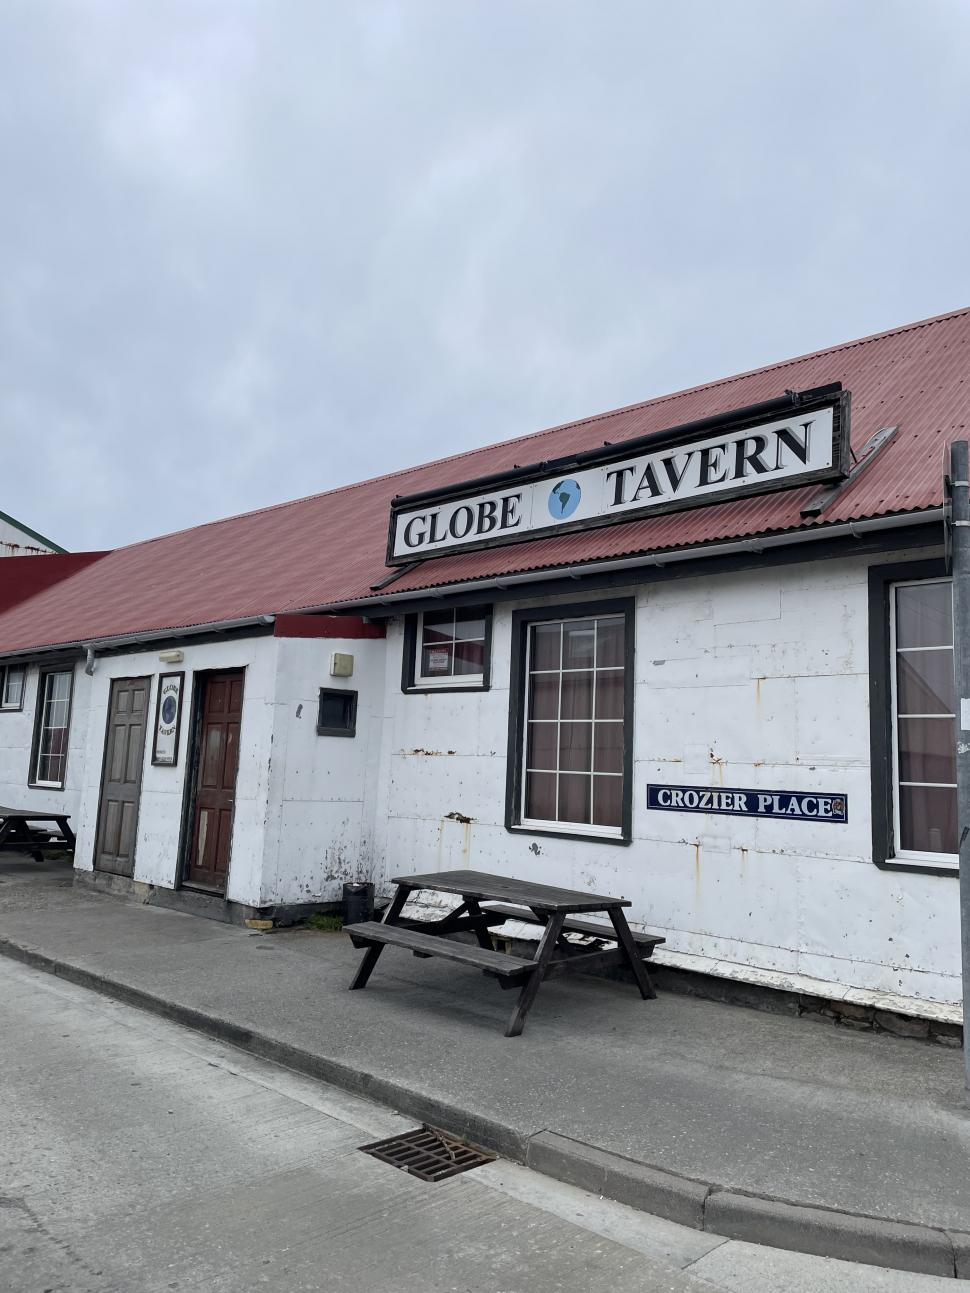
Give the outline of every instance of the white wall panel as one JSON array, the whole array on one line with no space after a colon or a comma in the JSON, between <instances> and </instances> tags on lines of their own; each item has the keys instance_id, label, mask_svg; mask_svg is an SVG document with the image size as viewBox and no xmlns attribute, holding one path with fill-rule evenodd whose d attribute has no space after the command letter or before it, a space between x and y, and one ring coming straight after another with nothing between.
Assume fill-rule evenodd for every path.
<instances>
[{"instance_id":1,"label":"white wall panel","mask_svg":"<svg viewBox=\"0 0 970 1293\"><path fill-rule=\"evenodd\" d=\"M471 866L546 882L624 894L633 900L632 919L666 933L670 948L786 972L820 975L834 982L951 1002L960 998L954 879L881 871L872 864L869 760L867 559L816 562L706 578L683 578L641 586L637 596L634 841L628 846L504 831L504 796L511 605L497 606L493 630L493 672L499 686L483 694L402 696L399 687L402 634L399 622L389 631L386 706L391 719L391 753L383 790L396 871ZM646 782L848 793L850 821L845 825L646 810ZM473 819L460 829L447 815L456 812Z\"/></svg>"}]
</instances>

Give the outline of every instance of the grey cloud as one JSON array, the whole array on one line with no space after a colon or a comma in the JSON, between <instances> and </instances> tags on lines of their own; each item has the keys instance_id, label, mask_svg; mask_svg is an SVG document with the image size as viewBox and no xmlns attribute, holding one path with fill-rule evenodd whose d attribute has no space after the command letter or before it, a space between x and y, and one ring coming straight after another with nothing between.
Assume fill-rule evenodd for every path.
<instances>
[{"instance_id":1,"label":"grey cloud","mask_svg":"<svg viewBox=\"0 0 970 1293\"><path fill-rule=\"evenodd\" d=\"M529 431L968 303L966 226L970 13L959 3L569 3L245 3L240 0L145 5L134 0L11 0L0 15L0 432L5 464L2 508L72 548L110 546Z\"/></svg>"}]
</instances>

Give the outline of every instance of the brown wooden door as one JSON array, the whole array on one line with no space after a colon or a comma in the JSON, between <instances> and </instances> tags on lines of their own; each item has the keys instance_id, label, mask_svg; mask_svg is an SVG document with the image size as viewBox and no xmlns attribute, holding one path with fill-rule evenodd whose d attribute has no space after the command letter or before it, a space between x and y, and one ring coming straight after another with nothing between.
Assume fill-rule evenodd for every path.
<instances>
[{"instance_id":1,"label":"brown wooden door","mask_svg":"<svg viewBox=\"0 0 970 1293\"><path fill-rule=\"evenodd\" d=\"M189 855L185 873L185 882L221 893L225 892L229 866L239 748L239 739L243 691L243 672L235 671L198 676L202 688Z\"/></svg>"},{"instance_id":2,"label":"brown wooden door","mask_svg":"<svg viewBox=\"0 0 970 1293\"><path fill-rule=\"evenodd\" d=\"M129 877L133 877L137 824L144 757L150 684L149 678L114 679L111 684L95 854L95 868Z\"/></svg>"}]
</instances>

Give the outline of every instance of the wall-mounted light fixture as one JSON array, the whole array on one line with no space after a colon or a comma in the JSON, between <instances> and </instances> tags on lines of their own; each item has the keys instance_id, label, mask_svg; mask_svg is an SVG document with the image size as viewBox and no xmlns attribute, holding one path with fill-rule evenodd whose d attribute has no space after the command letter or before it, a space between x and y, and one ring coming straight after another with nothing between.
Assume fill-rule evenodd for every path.
<instances>
[{"instance_id":1,"label":"wall-mounted light fixture","mask_svg":"<svg viewBox=\"0 0 970 1293\"><path fill-rule=\"evenodd\" d=\"M184 652L180 649L173 649L160 652L158 657L161 662L168 664L172 664L181 663L184 659Z\"/></svg>"}]
</instances>

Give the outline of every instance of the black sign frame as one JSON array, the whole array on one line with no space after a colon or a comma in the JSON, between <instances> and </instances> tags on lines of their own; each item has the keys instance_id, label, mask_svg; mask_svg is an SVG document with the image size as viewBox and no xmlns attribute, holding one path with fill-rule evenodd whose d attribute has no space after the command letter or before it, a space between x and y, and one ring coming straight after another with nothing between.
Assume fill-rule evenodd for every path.
<instances>
[{"instance_id":1,"label":"black sign frame","mask_svg":"<svg viewBox=\"0 0 970 1293\"><path fill-rule=\"evenodd\" d=\"M778 398L562 458L548 460L430 490L393 496L391 504L386 555L387 566L411 565L421 561L548 538L580 530L587 530L730 501L739 498L788 490L819 482L845 479L851 466L849 449L851 394L837 382L801 392L790 391ZM646 453L678 448L722 431L726 433L742 428L754 430L789 413L805 414L826 409L833 410L832 466L763 484L756 480L713 495L701 495L528 531L452 545L448 547L396 555L393 550L398 516L424 505L431 507L518 485L526 485L576 469L587 469L622 461Z\"/></svg>"},{"instance_id":2,"label":"black sign frame","mask_svg":"<svg viewBox=\"0 0 970 1293\"><path fill-rule=\"evenodd\" d=\"M185 671L173 671L159 674L157 683L155 713L151 762L152 766L167 767L178 767L183 704L185 692ZM173 751L170 759L158 756L158 738L162 717L161 713L165 683L171 679L178 679L178 690L177 711L175 721L176 726Z\"/></svg>"},{"instance_id":3,"label":"black sign frame","mask_svg":"<svg viewBox=\"0 0 970 1293\"><path fill-rule=\"evenodd\" d=\"M647 810L692 813L773 820L803 821L842 825L848 824L848 795L843 792L824 792L812 790L779 790L760 788L717 787L647 783ZM745 806L748 799L769 798L774 801L785 799L789 801L789 807L785 809L734 808L724 806L726 797L734 798L745 795ZM813 798L820 806L822 801L831 805L832 813L790 811L790 803L795 800L803 802ZM660 795L664 792L679 793L682 801L689 793L696 801L688 805L682 802L676 804L659 802Z\"/></svg>"}]
</instances>

